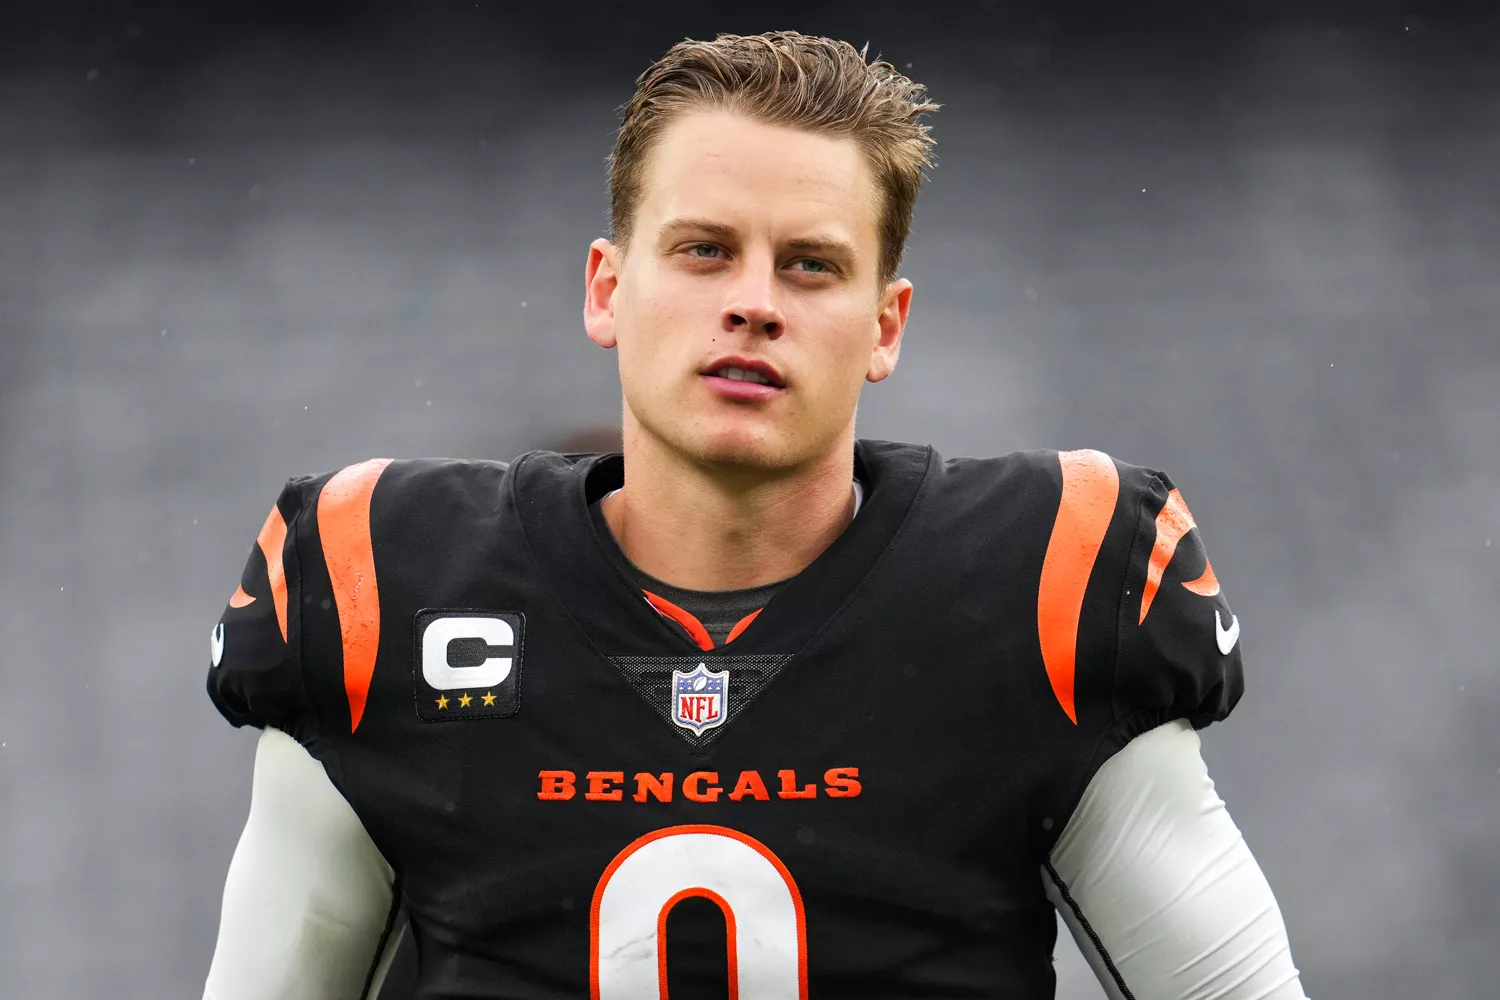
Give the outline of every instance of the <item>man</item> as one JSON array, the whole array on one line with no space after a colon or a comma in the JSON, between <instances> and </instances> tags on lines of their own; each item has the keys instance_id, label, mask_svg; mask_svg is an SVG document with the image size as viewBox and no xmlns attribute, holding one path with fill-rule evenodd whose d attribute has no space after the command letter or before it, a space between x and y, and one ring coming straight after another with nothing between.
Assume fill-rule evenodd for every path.
<instances>
[{"instance_id":1,"label":"man","mask_svg":"<svg viewBox=\"0 0 1500 1000\"><path fill-rule=\"evenodd\" d=\"M857 395L895 367L913 290L896 272L930 145L923 88L844 43L783 32L677 44L639 79L611 158L612 236L589 247L584 324L592 341L619 354L624 455L526 454L512 463L374 460L286 485L214 634L208 691L230 722L262 726L250 817L229 873L218 945L205 992L216 1000L371 996L401 935L415 939L421 997L782 998L1051 997L1057 908L1113 998L1301 998L1276 902L1203 769L1195 728L1226 716L1242 692L1238 631L1187 507L1166 477L1087 450L946 462L927 448L854 439Z\"/></svg>"}]
</instances>

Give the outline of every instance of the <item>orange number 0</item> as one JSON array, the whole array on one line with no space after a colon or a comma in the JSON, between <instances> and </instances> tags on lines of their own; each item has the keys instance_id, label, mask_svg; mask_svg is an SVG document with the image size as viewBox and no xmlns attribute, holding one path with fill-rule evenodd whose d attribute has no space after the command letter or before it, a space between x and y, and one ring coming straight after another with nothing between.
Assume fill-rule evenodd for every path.
<instances>
[{"instance_id":1,"label":"orange number 0","mask_svg":"<svg viewBox=\"0 0 1500 1000\"><path fill-rule=\"evenodd\" d=\"M805 915L799 889L783 862L763 844L740 832L715 825L680 825L647 833L622 850L607 867L595 889L591 911L590 983L592 1000L637 1000L648 997L667 998L666 920L672 908L684 898L703 896L719 906L725 917L730 1000L807 1000Z\"/></svg>"}]
</instances>

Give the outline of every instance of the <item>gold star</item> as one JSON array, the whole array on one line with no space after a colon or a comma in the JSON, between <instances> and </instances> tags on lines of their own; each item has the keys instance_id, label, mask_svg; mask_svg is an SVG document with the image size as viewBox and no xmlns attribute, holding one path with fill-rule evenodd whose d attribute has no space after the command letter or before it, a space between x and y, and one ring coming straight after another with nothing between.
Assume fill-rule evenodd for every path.
<instances>
[{"instance_id":1,"label":"gold star","mask_svg":"<svg viewBox=\"0 0 1500 1000\"><path fill-rule=\"evenodd\" d=\"M468 707L472 699L466 691L459 700L460 707Z\"/></svg>"},{"instance_id":2,"label":"gold star","mask_svg":"<svg viewBox=\"0 0 1500 1000\"><path fill-rule=\"evenodd\" d=\"M445 695L439 697L436 701L439 710L443 710L447 708L448 700Z\"/></svg>"},{"instance_id":3,"label":"gold star","mask_svg":"<svg viewBox=\"0 0 1500 1000\"><path fill-rule=\"evenodd\" d=\"M484 706L492 706L495 701L495 696L491 693L487 692L483 699Z\"/></svg>"}]
</instances>

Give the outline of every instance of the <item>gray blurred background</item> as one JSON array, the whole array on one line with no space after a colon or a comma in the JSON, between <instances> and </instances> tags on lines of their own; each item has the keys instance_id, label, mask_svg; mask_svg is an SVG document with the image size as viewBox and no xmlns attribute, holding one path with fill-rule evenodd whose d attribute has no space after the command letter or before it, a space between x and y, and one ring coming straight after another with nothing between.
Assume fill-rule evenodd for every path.
<instances>
[{"instance_id":1,"label":"gray blurred background","mask_svg":"<svg viewBox=\"0 0 1500 1000\"><path fill-rule=\"evenodd\" d=\"M586 243L605 229L604 156L634 76L677 38L788 27L869 43L932 90L940 163L920 201L904 272L917 288L898 373L865 394L860 434L932 442L950 456L1037 446L1098 448L1170 472L1192 506L1243 626L1249 691L1232 719L1204 733L1209 768L1280 898L1306 988L1314 998L1467 1000L1500 996L1500 664L1494 631L1500 595L1500 33L1484 10L1395 3L1143 7L1127 12L989 1L959 6L822 3L712 11L700 4L512 11L489 2L427 9L376 3L161 6L8 4L0 19L0 980L3 997L196 998L213 948L223 875L245 815L255 734L225 725L203 694L208 635L283 478L381 455L507 457L617 424L615 360L588 343L580 325ZM1102 996L1065 934L1058 953L1061 998Z\"/></svg>"}]
</instances>

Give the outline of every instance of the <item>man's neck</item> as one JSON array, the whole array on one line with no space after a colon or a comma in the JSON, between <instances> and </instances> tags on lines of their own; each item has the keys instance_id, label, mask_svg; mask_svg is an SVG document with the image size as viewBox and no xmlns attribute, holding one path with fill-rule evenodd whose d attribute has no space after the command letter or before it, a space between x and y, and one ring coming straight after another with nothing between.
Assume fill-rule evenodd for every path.
<instances>
[{"instance_id":1,"label":"man's neck","mask_svg":"<svg viewBox=\"0 0 1500 1000\"><path fill-rule=\"evenodd\" d=\"M602 512L623 552L644 573L684 589L714 591L755 587L792 577L816 559L850 523L854 513L852 443L805 467L772 476L729 473L694 463L643 433L626 436L623 488L602 501Z\"/></svg>"}]
</instances>

